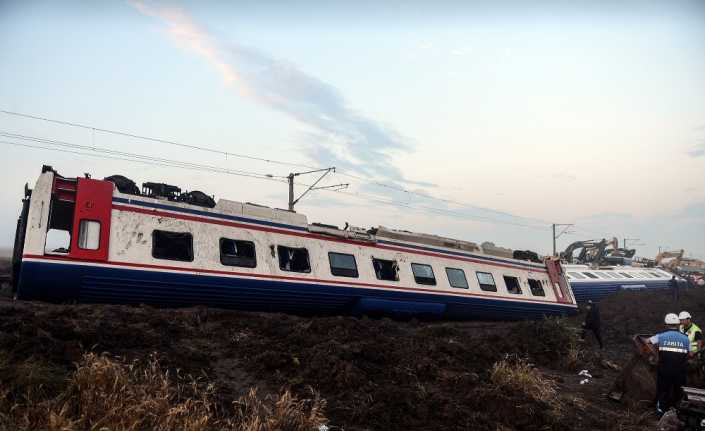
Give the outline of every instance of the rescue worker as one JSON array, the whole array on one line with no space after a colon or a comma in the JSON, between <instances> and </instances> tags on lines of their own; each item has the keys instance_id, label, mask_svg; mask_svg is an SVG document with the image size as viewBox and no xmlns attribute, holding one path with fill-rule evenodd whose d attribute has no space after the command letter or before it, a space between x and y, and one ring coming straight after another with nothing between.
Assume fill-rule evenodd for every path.
<instances>
[{"instance_id":1,"label":"rescue worker","mask_svg":"<svg viewBox=\"0 0 705 431\"><path fill-rule=\"evenodd\" d=\"M701 329L697 325L692 322L692 318L689 312L683 311L679 314L680 324L680 331L688 336L690 349L689 357L695 357L701 352L704 340Z\"/></svg>"},{"instance_id":2,"label":"rescue worker","mask_svg":"<svg viewBox=\"0 0 705 431\"><path fill-rule=\"evenodd\" d=\"M603 347L603 343L601 335L601 322L599 310L598 306L590 300L587 304L586 308L587 312L585 320L583 324L583 329L582 338L585 339L586 334L587 330L591 330L595 336L598 342L601 350Z\"/></svg>"},{"instance_id":3,"label":"rescue worker","mask_svg":"<svg viewBox=\"0 0 705 431\"><path fill-rule=\"evenodd\" d=\"M658 353L657 382L657 414L662 415L670 408L676 406L682 396L682 387L686 384L687 372L687 362L689 351L689 341L687 336L679 331L680 320L675 313L670 313L665 316L666 331L659 333L648 339L648 342L657 347Z\"/></svg>"},{"instance_id":4,"label":"rescue worker","mask_svg":"<svg viewBox=\"0 0 705 431\"><path fill-rule=\"evenodd\" d=\"M675 275L673 275L671 280L669 282L669 287L671 291L673 301L678 303L679 297L679 287L678 282Z\"/></svg>"}]
</instances>

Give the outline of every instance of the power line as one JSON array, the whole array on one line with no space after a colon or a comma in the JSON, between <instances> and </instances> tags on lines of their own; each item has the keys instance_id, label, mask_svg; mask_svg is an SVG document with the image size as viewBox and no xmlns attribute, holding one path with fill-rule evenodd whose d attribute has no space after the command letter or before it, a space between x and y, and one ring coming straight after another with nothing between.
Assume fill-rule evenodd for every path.
<instances>
[{"instance_id":1,"label":"power line","mask_svg":"<svg viewBox=\"0 0 705 431\"><path fill-rule=\"evenodd\" d=\"M371 184L416 196L426 199L438 201L443 203L456 205L467 208L490 212L495 214L529 221L533 221L545 224L550 225L550 221L535 218L520 216L490 208L473 205L445 198L434 196L424 193L417 192L393 185L383 183L352 174L341 172L336 172L336 174L359 180Z\"/></svg>"},{"instance_id":2,"label":"power line","mask_svg":"<svg viewBox=\"0 0 705 431\"><path fill-rule=\"evenodd\" d=\"M54 151L65 153L106 159L123 161L136 162L151 165L167 167L171 167L225 174L259 179L278 182L286 182L278 177L271 177L266 174L262 174L256 175L239 173L225 168L210 167L205 165L200 165L165 159L157 160L152 160L144 156L138 155L134 158L128 155L123 157L103 154L93 154L79 151L69 150L62 148L53 148L36 145L5 141L0 141L0 144Z\"/></svg>"},{"instance_id":3,"label":"power line","mask_svg":"<svg viewBox=\"0 0 705 431\"><path fill-rule=\"evenodd\" d=\"M431 212L442 215L451 216L457 218L469 219L500 224L504 224L540 230L549 230L549 226L541 226L531 225L501 220L493 219L489 217L475 216L444 209L426 206L414 206L409 204L391 200L384 199L376 196L363 194L356 192L349 192L338 190L324 190L371 201L384 204L418 210Z\"/></svg>"},{"instance_id":4,"label":"power line","mask_svg":"<svg viewBox=\"0 0 705 431\"><path fill-rule=\"evenodd\" d=\"M27 118L63 125L70 126L103 133L156 142L177 146L184 148L219 154L229 157L233 157L282 165L296 167L303 167L309 169L317 169L317 168L301 164L281 161L242 154L205 147L181 143L165 139L151 137L125 132L91 126L83 124L58 120L10 111L0 109L0 113Z\"/></svg>"},{"instance_id":5,"label":"power line","mask_svg":"<svg viewBox=\"0 0 705 431\"><path fill-rule=\"evenodd\" d=\"M0 109L0 113L74 127L90 130L94 133L98 132L168 144L188 149L208 152L223 155L227 157L232 157L258 161L286 166L299 167L315 170L322 168L298 163L294 163L242 154L206 147L180 143L175 141L109 129L73 122L65 121ZM372 179L349 173L341 172L338 169L337 174L370 184L427 199L477 210L484 211L507 217L541 223L549 225L553 222L540 219L520 216L490 208L482 207L414 191L398 186L385 183Z\"/></svg>"},{"instance_id":6,"label":"power line","mask_svg":"<svg viewBox=\"0 0 705 431\"><path fill-rule=\"evenodd\" d=\"M221 173L279 182L287 182L282 177L258 173L237 171L217 166L199 164L149 156L139 154L109 150L60 141L10 133L0 131L0 136L13 137L17 139L23 139L50 145L58 146L63 148L57 148L6 141L0 141L0 144L47 150L114 160L137 162L145 164ZM534 229L547 229L547 227L524 224L487 217L470 215L440 208L419 205L415 206L399 202L357 192L347 192L340 190L322 189L325 191L342 194L364 200L400 207L460 218L522 227ZM303 186L310 186L309 184L298 183Z\"/></svg>"},{"instance_id":7,"label":"power line","mask_svg":"<svg viewBox=\"0 0 705 431\"><path fill-rule=\"evenodd\" d=\"M225 171L245 176L277 178L284 178L284 177L242 170L230 169L215 166L174 160L119 151L102 148L98 147L75 144L63 141L11 133L0 131L0 136L8 138L27 140L40 143L90 151L120 156L159 162L166 162L172 164L176 164Z\"/></svg>"}]
</instances>

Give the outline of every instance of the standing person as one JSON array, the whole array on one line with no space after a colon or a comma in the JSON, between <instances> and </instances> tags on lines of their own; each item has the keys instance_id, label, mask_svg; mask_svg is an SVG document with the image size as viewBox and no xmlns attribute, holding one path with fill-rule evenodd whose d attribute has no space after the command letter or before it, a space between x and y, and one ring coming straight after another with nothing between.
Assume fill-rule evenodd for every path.
<instances>
[{"instance_id":1,"label":"standing person","mask_svg":"<svg viewBox=\"0 0 705 431\"><path fill-rule=\"evenodd\" d=\"M684 333L689 338L690 353L689 357L695 357L702 349L704 340L701 329L697 325L692 322L692 317L689 312L683 311L679 314L680 324L680 331Z\"/></svg>"},{"instance_id":2,"label":"standing person","mask_svg":"<svg viewBox=\"0 0 705 431\"><path fill-rule=\"evenodd\" d=\"M678 282L675 275L673 275L671 280L669 282L669 288L671 289L672 297L672 298L674 302L678 302L679 298L679 287Z\"/></svg>"},{"instance_id":3,"label":"standing person","mask_svg":"<svg viewBox=\"0 0 705 431\"><path fill-rule=\"evenodd\" d=\"M679 402L682 395L682 387L686 384L687 372L687 362L689 350L689 341L687 336L678 330L680 322L677 314L669 313L665 317L666 330L649 338L648 342L657 347L658 351L657 384L657 413L661 415Z\"/></svg>"},{"instance_id":4,"label":"standing person","mask_svg":"<svg viewBox=\"0 0 705 431\"><path fill-rule=\"evenodd\" d=\"M598 342L601 350L603 347L603 343L601 335L601 322L599 310L598 306L590 300L586 306L587 312L585 320L583 324L583 334L582 338L584 339L586 335L587 330L591 330L595 336Z\"/></svg>"}]
</instances>

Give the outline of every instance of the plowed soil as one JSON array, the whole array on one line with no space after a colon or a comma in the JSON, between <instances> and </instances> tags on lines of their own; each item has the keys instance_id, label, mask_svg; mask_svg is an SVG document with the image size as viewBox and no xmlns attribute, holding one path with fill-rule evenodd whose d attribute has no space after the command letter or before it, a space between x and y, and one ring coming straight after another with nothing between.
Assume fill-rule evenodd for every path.
<instances>
[{"instance_id":1,"label":"plowed soil","mask_svg":"<svg viewBox=\"0 0 705 431\"><path fill-rule=\"evenodd\" d=\"M660 331L664 313L687 308L694 316L705 316L705 296L702 291L685 292L680 304L673 304L665 292L624 292L609 298L601 305L607 345L601 352L592 341L576 342L581 318L510 323L401 321L346 317L302 317L278 314L260 314L207 308L161 309L145 306L93 305L57 305L0 299L0 389L17 398L33 384L58 392L84 351L105 352L128 359L143 359L156 352L165 366L206 378L215 385L220 403L228 404L254 387L261 393L275 393L284 388L303 394L315 389L327 402L326 412L331 429L358 430L596 430L648 429L655 424L649 404L628 406L606 400L606 395L620 371L612 365L623 366L632 356L630 335ZM548 398L497 384L490 375L494 364L506 358L529 360L558 391ZM41 364L45 372L38 381L22 375L28 363ZM583 385L577 372L586 368L594 377Z\"/></svg>"}]
</instances>

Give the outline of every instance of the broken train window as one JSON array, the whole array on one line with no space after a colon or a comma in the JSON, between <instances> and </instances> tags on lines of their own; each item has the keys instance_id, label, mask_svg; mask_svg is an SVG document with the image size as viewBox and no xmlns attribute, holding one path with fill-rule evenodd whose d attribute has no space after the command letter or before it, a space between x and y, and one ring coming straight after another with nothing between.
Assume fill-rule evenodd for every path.
<instances>
[{"instance_id":1,"label":"broken train window","mask_svg":"<svg viewBox=\"0 0 705 431\"><path fill-rule=\"evenodd\" d=\"M309 273L311 269L308 250L305 248L294 248L283 246L278 246L277 251L279 258L279 265L281 270L294 272Z\"/></svg>"},{"instance_id":2,"label":"broken train window","mask_svg":"<svg viewBox=\"0 0 705 431\"><path fill-rule=\"evenodd\" d=\"M503 276L508 293L515 294L522 294L522 290L520 284L520 283L517 277L510 276L504 275L506 276Z\"/></svg>"},{"instance_id":3,"label":"broken train window","mask_svg":"<svg viewBox=\"0 0 705 431\"><path fill-rule=\"evenodd\" d=\"M377 278L381 280L395 281L399 281L398 273L399 269L397 262L394 260L386 260L382 259L372 258L373 263L373 267Z\"/></svg>"},{"instance_id":4,"label":"broken train window","mask_svg":"<svg viewBox=\"0 0 705 431\"><path fill-rule=\"evenodd\" d=\"M528 279L529 284L532 295L537 296L545 296L545 292L543 286L542 286L540 281L533 279Z\"/></svg>"},{"instance_id":5,"label":"broken train window","mask_svg":"<svg viewBox=\"0 0 705 431\"><path fill-rule=\"evenodd\" d=\"M49 215L48 228L45 245L45 253L69 253L71 241L71 233L73 230L73 225L75 202L67 199L62 199L58 196L52 195L50 206Z\"/></svg>"}]
</instances>

